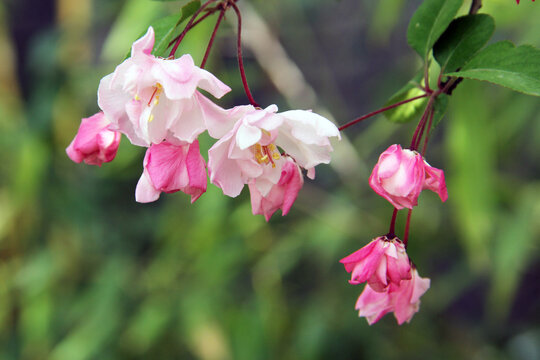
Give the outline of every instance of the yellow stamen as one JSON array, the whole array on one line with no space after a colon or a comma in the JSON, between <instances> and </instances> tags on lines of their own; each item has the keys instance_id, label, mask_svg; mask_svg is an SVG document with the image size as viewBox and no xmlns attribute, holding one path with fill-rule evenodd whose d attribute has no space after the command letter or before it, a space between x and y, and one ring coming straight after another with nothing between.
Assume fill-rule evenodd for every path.
<instances>
[{"instance_id":1,"label":"yellow stamen","mask_svg":"<svg viewBox=\"0 0 540 360\"><path fill-rule=\"evenodd\" d=\"M148 122L152 122L154 119L154 114L150 114L148 121Z\"/></svg>"},{"instance_id":2,"label":"yellow stamen","mask_svg":"<svg viewBox=\"0 0 540 360\"><path fill-rule=\"evenodd\" d=\"M280 154L277 150L277 148L274 144L270 144L263 146L258 143L253 146L254 155L257 163L267 165L271 163L273 168L277 167L276 166L273 160L278 160L281 158Z\"/></svg>"},{"instance_id":3,"label":"yellow stamen","mask_svg":"<svg viewBox=\"0 0 540 360\"><path fill-rule=\"evenodd\" d=\"M137 94L136 94L134 98L137 102L138 101L141 100L140 96Z\"/></svg>"}]
</instances>

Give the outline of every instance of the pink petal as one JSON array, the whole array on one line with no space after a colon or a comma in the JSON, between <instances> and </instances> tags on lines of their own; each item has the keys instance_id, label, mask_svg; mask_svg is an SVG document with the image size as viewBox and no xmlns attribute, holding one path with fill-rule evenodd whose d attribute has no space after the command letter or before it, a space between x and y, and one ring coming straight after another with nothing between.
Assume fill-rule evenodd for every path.
<instances>
[{"instance_id":1,"label":"pink petal","mask_svg":"<svg viewBox=\"0 0 540 360\"><path fill-rule=\"evenodd\" d=\"M235 197L239 195L243 188L245 183L244 184L242 173L237 161L230 159L228 155L231 144L231 139L235 131L231 131L212 146L208 153L209 155L208 166L211 183L221 188L224 194L231 197Z\"/></svg>"},{"instance_id":2,"label":"pink petal","mask_svg":"<svg viewBox=\"0 0 540 360\"><path fill-rule=\"evenodd\" d=\"M202 89L213 95L215 97L219 99L220 98L227 93L231 91L231 88L222 82L216 77L208 71L199 68L198 70L199 82L198 86Z\"/></svg>"},{"instance_id":3,"label":"pink petal","mask_svg":"<svg viewBox=\"0 0 540 360\"><path fill-rule=\"evenodd\" d=\"M133 43L131 52L131 56L134 57L144 54L146 55L150 55L154 45L154 40L155 36L154 34L154 30L152 26L150 26L147 31L145 35Z\"/></svg>"},{"instance_id":4,"label":"pink petal","mask_svg":"<svg viewBox=\"0 0 540 360\"><path fill-rule=\"evenodd\" d=\"M424 162L425 166L426 178L423 187L432 191L438 194L442 201L445 202L448 198L448 194L446 185L445 180L444 172L442 170L432 167L428 164Z\"/></svg>"},{"instance_id":5,"label":"pink petal","mask_svg":"<svg viewBox=\"0 0 540 360\"><path fill-rule=\"evenodd\" d=\"M191 203L195 202L206 190L207 186L206 166L205 162L200 153L198 141L194 141L189 148L188 153L186 159L186 164L189 180L189 187L184 190L184 192L192 196Z\"/></svg>"},{"instance_id":6,"label":"pink petal","mask_svg":"<svg viewBox=\"0 0 540 360\"><path fill-rule=\"evenodd\" d=\"M197 98L195 96L191 99L180 100L175 102L179 107L179 114L176 120L170 122L166 129L178 140L186 142L193 142L206 128L203 111Z\"/></svg>"},{"instance_id":7,"label":"pink petal","mask_svg":"<svg viewBox=\"0 0 540 360\"><path fill-rule=\"evenodd\" d=\"M261 139L262 133L261 129L247 124L242 124L238 129L235 139L237 144L239 148L243 150L247 148L256 144Z\"/></svg>"},{"instance_id":8,"label":"pink petal","mask_svg":"<svg viewBox=\"0 0 540 360\"><path fill-rule=\"evenodd\" d=\"M209 135L217 140L222 137L234 127L236 120L232 115L232 112L224 109L214 103L197 91L195 97L199 104L202 110L203 116Z\"/></svg>"},{"instance_id":9,"label":"pink petal","mask_svg":"<svg viewBox=\"0 0 540 360\"><path fill-rule=\"evenodd\" d=\"M354 268L357 262L361 261L372 253L377 246L379 246L378 238L373 240L365 246L353 253L340 260L340 263L344 264L346 271L350 273Z\"/></svg>"},{"instance_id":10,"label":"pink petal","mask_svg":"<svg viewBox=\"0 0 540 360\"><path fill-rule=\"evenodd\" d=\"M197 67L195 66L191 55L187 54L180 58L173 60L167 60L161 59L157 61L155 66L151 68L151 73L158 83L162 85L166 97L172 100L177 100L188 99L194 96L198 84Z\"/></svg>"},{"instance_id":11,"label":"pink petal","mask_svg":"<svg viewBox=\"0 0 540 360\"><path fill-rule=\"evenodd\" d=\"M146 203L156 201L159 197L161 192L156 189L149 180L149 177L145 169L138 182L135 193L135 197L136 201L142 203Z\"/></svg>"},{"instance_id":12,"label":"pink petal","mask_svg":"<svg viewBox=\"0 0 540 360\"><path fill-rule=\"evenodd\" d=\"M393 311L393 306L391 297L388 292L376 292L367 284L359 297L356 303L355 309L359 311L359 317L365 317L369 325L372 325L382 318L386 313Z\"/></svg>"}]
</instances>

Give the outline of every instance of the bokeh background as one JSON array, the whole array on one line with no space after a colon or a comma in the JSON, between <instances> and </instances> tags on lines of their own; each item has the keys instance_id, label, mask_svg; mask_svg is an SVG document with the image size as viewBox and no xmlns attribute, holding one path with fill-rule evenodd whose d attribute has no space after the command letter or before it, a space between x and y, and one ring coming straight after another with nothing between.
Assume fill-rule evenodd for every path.
<instances>
[{"instance_id":1,"label":"bokeh background","mask_svg":"<svg viewBox=\"0 0 540 360\"><path fill-rule=\"evenodd\" d=\"M488 84L464 81L452 96L448 113L431 140L427 157L432 166L445 169L450 197L443 205L434 193L423 193L413 214L409 252L421 275L432 279L432 288L423 296L421 309L409 324L398 327L390 314L371 327L353 309L362 287L347 284L348 276L337 261L387 231L392 207L367 186L368 176L380 153L392 143L409 144L415 124L395 125L380 115L346 131L330 165L319 166L317 180L308 181L287 218L276 213L269 223L252 214L246 189L237 199L226 198L214 185L192 206L184 193L164 195L154 204L135 203L134 188L142 170L143 150L123 140L116 160L99 168L71 162L64 153L82 118L97 112L96 91L100 78L113 71L129 50L131 44L155 19L178 11L180 4L135 0L3 0L0 9L0 359L208 359L540 359L540 103L538 99ZM340 124L378 108L420 69L420 60L405 42L407 22L421 1L241 0L245 25L245 56L248 78L258 103L276 103L281 109L312 108ZM494 16L498 26L493 40L507 39L540 47L540 3L491 0L481 10ZM236 67L234 17L231 12L219 34L207 68L234 89L218 103L225 107L247 103ZM180 48L200 62L214 22L208 20L190 33ZM406 211L398 217L398 234L402 234ZM210 138L202 139L203 146L210 146Z\"/></svg>"}]
</instances>

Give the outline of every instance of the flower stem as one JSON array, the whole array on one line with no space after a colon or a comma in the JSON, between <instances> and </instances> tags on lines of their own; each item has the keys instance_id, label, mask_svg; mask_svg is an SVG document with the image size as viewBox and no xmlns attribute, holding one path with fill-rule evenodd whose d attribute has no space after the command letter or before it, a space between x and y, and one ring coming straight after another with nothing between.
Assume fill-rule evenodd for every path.
<instances>
[{"instance_id":1,"label":"flower stem","mask_svg":"<svg viewBox=\"0 0 540 360\"><path fill-rule=\"evenodd\" d=\"M399 102L385 107L367 114L348 123L338 128L341 131L353 125L371 117L378 114L391 109L413 101L419 99L424 98L428 96L428 94L424 94L408 99Z\"/></svg>"},{"instance_id":2,"label":"flower stem","mask_svg":"<svg viewBox=\"0 0 540 360\"><path fill-rule=\"evenodd\" d=\"M202 61L200 67L202 69L204 68L208 58L215 38L217 33L217 31L224 17L226 9L224 6L221 10L210 39L206 50Z\"/></svg>"},{"instance_id":3,"label":"flower stem","mask_svg":"<svg viewBox=\"0 0 540 360\"><path fill-rule=\"evenodd\" d=\"M424 156L426 151L431 129L435 111L432 109L429 119L427 130L424 141L424 143L422 151L422 156Z\"/></svg>"},{"instance_id":4,"label":"flower stem","mask_svg":"<svg viewBox=\"0 0 540 360\"><path fill-rule=\"evenodd\" d=\"M412 213L412 209L409 209L408 211L406 223L404 235L403 242L406 249L407 247L409 234L410 222L411 217Z\"/></svg>"},{"instance_id":5,"label":"flower stem","mask_svg":"<svg viewBox=\"0 0 540 360\"><path fill-rule=\"evenodd\" d=\"M215 11L215 9L213 7L211 10L207 9L207 12L202 16L200 18L193 22L189 28L189 30L191 30L197 25L209 16L213 14ZM177 36L174 39L170 41L167 47L167 48L171 46L180 38L181 34Z\"/></svg>"},{"instance_id":6,"label":"flower stem","mask_svg":"<svg viewBox=\"0 0 540 360\"><path fill-rule=\"evenodd\" d=\"M176 41L176 42L169 55L169 57L174 57L175 53L186 34L191 28L197 16L209 5L218 0L209 0L203 4L192 16L188 23Z\"/></svg>"},{"instance_id":7,"label":"flower stem","mask_svg":"<svg viewBox=\"0 0 540 360\"><path fill-rule=\"evenodd\" d=\"M256 107L260 107L258 103L254 99L252 95L248 85L244 67L243 61L241 40L242 22L240 11L237 5L233 2L228 2L233 8L237 16L238 25L237 44L237 54L239 69L242 80L243 87L250 104Z\"/></svg>"},{"instance_id":8,"label":"flower stem","mask_svg":"<svg viewBox=\"0 0 540 360\"><path fill-rule=\"evenodd\" d=\"M419 139L421 139L425 126L426 122L428 119L432 110L432 106L435 98L437 95L437 91L430 96L428 103L424 112L416 128L411 141L410 150L414 150L413 151L417 149L417 143L419 143Z\"/></svg>"},{"instance_id":9,"label":"flower stem","mask_svg":"<svg viewBox=\"0 0 540 360\"><path fill-rule=\"evenodd\" d=\"M390 225L389 231L387 235L385 236L389 239L392 239L396 237L395 234L395 226L398 210L399 209L394 208Z\"/></svg>"}]
</instances>

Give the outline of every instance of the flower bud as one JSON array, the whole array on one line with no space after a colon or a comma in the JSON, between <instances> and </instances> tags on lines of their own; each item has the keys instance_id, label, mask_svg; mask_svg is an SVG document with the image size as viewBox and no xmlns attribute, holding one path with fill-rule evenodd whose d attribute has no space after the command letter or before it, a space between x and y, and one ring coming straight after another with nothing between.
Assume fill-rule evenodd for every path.
<instances>
[{"instance_id":1,"label":"flower bud","mask_svg":"<svg viewBox=\"0 0 540 360\"><path fill-rule=\"evenodd\" d=\"M407 149L402 149L400 145L394 144L381 154L378 161L373 170L369 180L370 185L375 192L389 201L398 210L405 207L411 209L416 206L418 197L423 189L428 189L437 193L443 202L447 200L448 195L443 171L430 166L421 155L414 151Z\"/></svg>"},{"instance_id":2,"label":"flower bud","mask_svg":"<svg viewBox=\"0 0 540 360\"><path fill-rule=\"evenodd\" d=\"M70 145L66 149L66 153L72 161L79 163L83 161L90 165L100 165L105 162L110 162L115 158L121 138L121 134L116 131L108 130L110 123L104 115L102 111L88 118L83 118L77 133Z\"/></svg>"}]
</instances>

